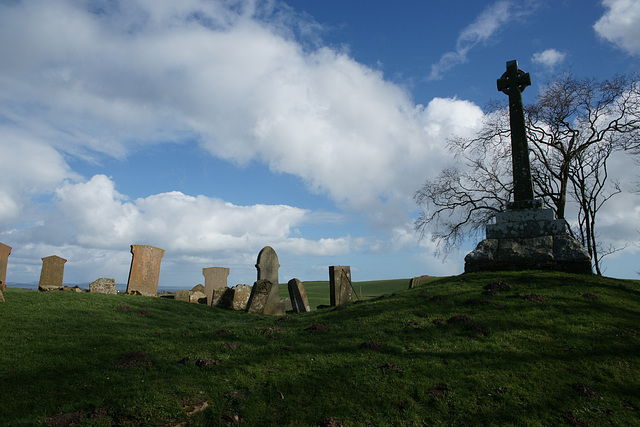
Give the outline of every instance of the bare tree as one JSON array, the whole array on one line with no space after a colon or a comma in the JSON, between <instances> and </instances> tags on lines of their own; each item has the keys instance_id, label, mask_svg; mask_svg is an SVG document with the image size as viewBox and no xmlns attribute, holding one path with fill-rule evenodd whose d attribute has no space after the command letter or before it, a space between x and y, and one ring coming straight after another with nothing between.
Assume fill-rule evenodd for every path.
<instances>
[{"instance_id":1,"label":"bare tree","mask_svg":"<svg viewBox=\"0 0 640 427\"><path fill-rule=\"evenodd\" d=\"M536 197L542 198L547 206L554 210L558 218L565 219L568 199L578 204L577 230L575 234L588 249L598 273L600 273L599 260L607 253L599 253L596 229L596 215L606 201L622 190L616 183L607 183L607 161L612 153L624 150L637 154L640 150L640 79L637 75L620 77L600 82L594 79L578 79L572 74L564 74L552 80L530 105L525 106L525 117L531 157L532 176ZM449 141L449 148L460 161L460 167L443 170L435 179L427 181L416 193L415 200L424 209L415 224L416 230L423 235L430 231L433 240L438 242L439 252L445 254L459 247L465 237L479 233L496 211L502 210L510 195L513 186L510 157L510 133L507 107L493 103L486 115L483 127L475 138L454 138Z\"/></svg>"}]
</instances>

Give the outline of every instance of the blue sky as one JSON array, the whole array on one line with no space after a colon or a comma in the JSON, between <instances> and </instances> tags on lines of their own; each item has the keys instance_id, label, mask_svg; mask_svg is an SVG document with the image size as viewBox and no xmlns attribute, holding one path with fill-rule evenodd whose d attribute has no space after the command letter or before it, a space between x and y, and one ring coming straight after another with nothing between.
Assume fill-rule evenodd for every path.
<instances>
[{"instance_id":1,"label":"blue sky","mask_svg":"<svg viewBox=\"0 0 640 427\"><path fill-rule=\"evenodd\" d=\"M354 281L462 273L464 256L476 242L443 260L433 256L435 245L427 238L420 241L411 228L419 210L411 198L421 184L455 161L446 150L446 140L453 135L470 136L478 129L486 103L501 96L495 85L508 60L517 59L521 68L530 73L534 84L523 93L529 102L553 74L571 69L577 76L603 79L640 71L640 2L636 0L575 1L372 1L298 0L284 1L89 1L0 1L0 171L0 242L12 246L7 282L37 282L43 257L55 254L66 258L65 282L75 284L110 276L126 284L131 259L130 244L149 244L165 249L160 278L160 286L189 288L202 281L202 267L230 267L229 285L255 281L255 260L262 246L272 245L280 257L280 279L327 280L329 265L351 265ZM612 200L601 214L603 236L607 242L628 246L604 262L607 276L637 278L640 196L631 193L638 169L628 157L613 159L617 176L626 192Z\"/></svg>"}]
</instances>

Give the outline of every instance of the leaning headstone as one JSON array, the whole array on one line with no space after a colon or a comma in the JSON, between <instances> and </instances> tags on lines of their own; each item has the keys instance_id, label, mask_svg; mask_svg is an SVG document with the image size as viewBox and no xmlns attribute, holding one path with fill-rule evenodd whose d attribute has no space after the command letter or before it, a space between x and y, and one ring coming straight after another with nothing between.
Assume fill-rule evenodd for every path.
<instances>
[{"instance_id":1,"label":"leaning headstone","mask_svg":"<svg viewBox=\"0 0 640 427\"><path fill-rule=\"evenodd\" d=\"M39 283L39 290L44 291L51 291L60 290L62 287L64 271L64 265L68 260L55 255L42 258L43 263Z\"/></svg>"},{"instance_id":2,"label":"leaning headstone","mask_svg":"<svg viewBox=\"0 0 640 427\"><path fill-rule=\"evenodd\" d=\"M8 261L8 258L11 253L11 247L7 245L0 243L0 291L6 291L7 288L6 283L6 277Z\"/></svg>"},{"instance_id":3,"label":"leaning headstone","mask_svg":"<svg viewBox=\"0 0 640 427\"><path fill-rule=\"evenodd\" d=\"M330 286L330 306L339 306L347 303L352 302L352 288L350 266L329 266Z\"/></svg>"},{"instance_id":4,"label":"leaning headstone","mask_svg":"<svg viewBox=\"0 0 640 427\"><path fill-rule=\"evenodd\" d=\"M214 290L223 291L227 288L227 280L230 270L229 268L217 267L211 267L207 268L203 268L202 272L205 278L204 292L207 299L207 305L215 305L214 300ZM216 301L222 296L223 292L216 292L217 296Z\"/></svg>"},{"instance_id":5,"label":"leaning headstone","mask_svg":"<svg viewBox=\"0 0 640 427\"><path fill-rule=\"evenodd\" d=\"M117 295L117 291L116 286L115 279L109 278L99 278L93 282L89 285L91 293L95 293L110 294Z\"/></svg>"},{"instance_id":6,"label":"leaning headstone","mask_svg":"<svg viewBox=\"0 0 640 427\"><path fill-rule=\"evenodd\" d=\"M284 305L280 300L277 292L273 293L273 288L278 286L267 280L263 279L255 282L252 289L247 306L247 313L258 313L268 315L285 315L285 309Z\"/></svg>"},{"instance_id":7,"label":"leaning headstone","mask_svg":"<svg viewBox=\"0 0 640 427\"><path fill-rule=\"evenodd\" d=\"M552 209L542 209L543 202L539 199L534 199L525 122L521 93L531 84L530 75L518 69L517 60L507 62L507 70L497 82L498 90L509 96L513 180L514 184L513 201L507 204L504 210L495 214L495 223L486 226L486 239L480 242L475 250L465 256L465 272L507 270L526 270L530 269L563 271L575 273L592 273L590 256L584 247L575 239L568 234L565 221L561 219L556 219Z\"/></svg>"},{"instance_id":8,"label":"leaning headstone","mask_svg":"<svg viewBox=\"0 0 640 427\"><path fill-rule=\"evenodd\" d=\"M305 289L303 285L299 279L293 278L288 283L288 289L292 306L292 310L297 313L301 313L310 312L310 307Z\"/></svg>"},{"instance_id":9,"label":"leaning headstone","mask_svg":"<svg viewBox=\"0 0 640 427\"><path fill-rule=\"evenodd\" d=\"M161 261L165 251L159 248L147 245L131 245L132 260L127 288L127 294L138 294L146 296L157 296L158 285Z\"/></svg>"}]
</instances>

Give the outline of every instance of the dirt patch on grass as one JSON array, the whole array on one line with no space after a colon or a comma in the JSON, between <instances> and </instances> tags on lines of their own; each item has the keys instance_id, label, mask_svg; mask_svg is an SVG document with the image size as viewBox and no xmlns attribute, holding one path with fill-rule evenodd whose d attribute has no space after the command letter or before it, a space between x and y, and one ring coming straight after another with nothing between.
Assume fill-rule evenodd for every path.
<instances>
[{"instance_id":1,"label":"dirt patch on grass","mask_svg":"<svg viewBox=\"0 0 640 427\"><path fill-rule=\"evenodd\" d=\"M436 325L440 325L444 323L445 321L445 319L443 318L437 318L433 320L432 323Z\"/></svg>"},{"instance_id":2,"label":"dirt patch on grass","mask_svg":"<svg viewBox=\"0 0 640 427\"><path fill-rule=\"evenodd\" d=\"M580 292L577 294L588 300L599 300L600 298L600 297L592 293L584 293Z\"/></svg>"},{"instance_id":3,"label":"dirt patch on grass","mask_svg":"<svg viewBox=\"0 0 640 427\"><path fill-rule=\"evenodd\" d=\"M289 322L294 320L293 317L289 316L285 316L276 320L275 323L282 323Z\"/></svg>"},{"instance_id":4,"label":"dirt patch on grass","mask_svg":"<svg viewBox=\"0 0 640 427\"><path fill-rule=\"evenodd\" d=\"M266 328L262 330L261 330L260 334L263 335L273 335L277 333L285 333L286 331L280 328L276 327L274 328Z\"/></svg>"},{"instance_id":5,"label":"dirt patch on grass","mask_svg":"<svg viewBox=\"0 0 640 427\"><path fill-rule=\"evenodd\" d=\"M330 331L330 329L328 325L323 323L317 323L313 324L304 330L308 333L315 333L319 332Z\"/></svg>"},{"instance_id":6,"label":"dirt patch on grass","mask_svg":"<svg viewBox=\"0 0 640 427\"><path fill-rule=\"evenodd\" d=\"M494 281L483 287L484 291L483 290L483 295L500 295L501 292L505 292L513 290L514 286L504 281Z\"/></svg>"},{"instance_id":7,"label":"dirt patch on grass","mask_svg":"<svg viewBox=\"0 0 640 427\"><path fill-rule=\"evenodd\" d=\"M140 367L146 369L150 368L152 365L149 354L143 351L135 351L123 355L115 361L115 367L130 367L135 368Z\"/></svg>"},{"instance_id":8,"label":"dirt patch on grass","mask_svg":"<svg viewBox=\"0 0 640 427\"><path fill-rule=\"evenodd\" d=\"M590 425L584 421L580 419L572 413L570 412L563 412L562 417L563 419L568 425L576 427L587 427Z\"/></svg>"},{"instance_id":9,"label":"dirt patch on grass","mask_svg":"<svg viewBox=\"0 0 640 427\"><path fill-rule=\"evenodd\" d=\"M465 314L461 314L459 315L455 315L449 318L447 321L448 324L467 324L475 322L472 318Z\"/></svg>"},{"instance_id":10,"label":"dirt patch on grass","mask_svg":"<svg viewBox=\"0 0 640 427\"><path fill-rule=\"evenodd\" d=\"M204 368L214 366L218 364L222 360L220 359L199 358L195 360L195 366L201 369Z\"/></svg>"},{"instance_id":11,"label":"dirt patch on grass","mask_svg":"<svg viewBox=\"0 0 640 427\"><path fill-rule=\"evenodd\" d=\"M429 388L427 392L431 396L435 398L441 399L443 398L452 390L448 385L444 384L439 384L439 385Z\"/></svg>"},{"instance_id":12,"label":"dirt patch on grass","mask_svg":"<svg viewBox=\"0 0 640 427\"><path fill-rule=\"evenodd\" d=\"M572 388L583 398L592 399L603 400L602 396L589 386L581 382L577 382L572 384Z\"/></svg>"},{"instance_id":13,"label":"dirt patch on grass","mask_svg":"<svg viewBox=\"0 0 640 427\"><path fill-rule=\"evenodd\" d=\"M232 334L234 333L230 330L226 329L219 329L214 332L214 335L223 335Z\"/></svg>"},{"instance_id":14,"label":"dirt patch on grass","mask_svg":"<svg viewBox=\"0 0 640 427\"><path fill-rule=\"evenodd\" d=\"M149 311L145 310L139 310L134 313L137 315L139 315L145 317L151 317L151 313Z\"/></svg>"},{"instance_id":15,"label":"dirt patch on grass","mask_svg":"<svg viewBox=\"0 0 640 427\"><path fill-rule=\"evenodd\" d=\"M46 417L47 422L50 427L62 427L75 426L87 420L98 420L106 417L108 414L107 408L99 408L92 411L80 411L72 413L65 413Z\"/></svg>"},{"instance_id":16,"label":"dirt patch on grass","mask_svg":"<svg viewBox=\"0 0 640 427\"><path fill-rule=\"evenodd\" d=\"M235 350L239 349L241 345L238 343L231 342L227 342L223 345L229 350Z\"/></svg>"},{"instance_id":17,"label":"dirt patch on grass","mask_svg":"<svg viewBox=\"0 0 640 427\"><path fill-rule=\"evenodd\" d=\"M132 308L128 305L122 305L115 308L114 309L114 310L123 311L128 311Z\"/></svg>"},{"instance_id":18,"label":"dirt patch on grass","mask_svg":"<svg viewBox=\"0 0 640 427\"><path fill-rule=\"evenodd\" d=\"M382 373L385 375L387 375L389 371L395 371L401 373L402 369L397 366L398 365L391 363L387 362L383 364L378 366L374 366L375 369L381 369Z\"/></svg>"},{"instance_id":19,"label":"dirt patch on grass","mask_svg":"<svg viewBox=\"0 0 640 427\"><path fill-rule=\"evenodd\" d=\"M362 342L358 347L360 349L366 349L376 351L381 351L382 349L382 345L380 342L372 341Z\"/></svg>"}]
</instances>

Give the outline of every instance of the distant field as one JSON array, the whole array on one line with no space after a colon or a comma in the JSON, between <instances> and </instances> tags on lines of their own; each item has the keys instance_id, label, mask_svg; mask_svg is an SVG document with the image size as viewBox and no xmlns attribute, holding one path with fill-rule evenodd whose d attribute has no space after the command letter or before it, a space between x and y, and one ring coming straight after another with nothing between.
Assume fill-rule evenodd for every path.
<instances>
[{"instance_id":1,"label":"distant field","mask_svg":"<svg viewBox=\"0 0 640 427\"><path fill-rule=\"evenodd\" d=\"M353 290L354 288L353 300L357 301L358 297L363 300L374 298L381 295L390 294L408 289L411 279L392 279L390 280L383 280L369 281L353 282ZM329 281L308 281L303 283L312 310L316 309L318 305L329 305L330 300L329 291ZM279 284L280 298L288 298L288 289L287 284ZM438 279L433 277L422 279L421 285Z\"/></svg>"}]
</instances>

